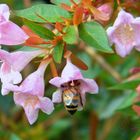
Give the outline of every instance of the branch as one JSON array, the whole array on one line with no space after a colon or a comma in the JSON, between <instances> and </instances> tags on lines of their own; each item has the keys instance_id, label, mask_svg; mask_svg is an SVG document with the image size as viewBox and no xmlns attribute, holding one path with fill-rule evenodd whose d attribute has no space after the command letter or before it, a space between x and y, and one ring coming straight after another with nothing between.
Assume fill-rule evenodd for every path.
<instances>
[{"instance_id":1,"label":"branch","mask_svg":"<svg viewBox=\"0 0 140 140\"><path fill-rule=\"evenodd\" d=\"M122 81L122 79L120 75L117 71L113 70L115 69L109 65L102 56L96 53L93 48L89 47L85 46L87 47L84 47L85 52L86 52L94 59L100 64L102 68L103 68L110 74L118 81L120 81L118 82Z\"/></svg>"}]
</instances>

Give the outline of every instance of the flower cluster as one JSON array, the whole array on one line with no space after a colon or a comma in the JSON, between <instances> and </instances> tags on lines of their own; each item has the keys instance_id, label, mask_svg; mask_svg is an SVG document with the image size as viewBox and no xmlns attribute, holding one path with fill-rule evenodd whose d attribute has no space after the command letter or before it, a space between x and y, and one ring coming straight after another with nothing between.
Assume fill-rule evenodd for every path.
<instances>
[{"instance_id":1,"label":"flower cluster","mask_svg":"<svg viewBox=\"0 0 140 140\"><path fill-rule=\"evenodd\" d=\"M121 9L118 14L113 26L107 28L106 33L100 24L106 25L106 23L110 20L113 10L112 2L106 3L100 5L98 1L94 2L91 0L82 0L78 3L72 0L71 1L71 7L65 3L60 6L64 9L54 7L61 13L63 9L65 14L72 18L70 19L62 17L57 22L52 16L52 22L48 28L39 24L32 22L32 19L26 23L29 27L23 25L21 28L9 20L10 13L9 8L6 4L0 4L0 45L18 45L35 48L27 51L21 51L20 49L14 52L10 52L0 49L0 58L1 62L0 73L0 79L2 84L1 95L6 95L13 91L13 96L15 103L23 108L30 124L33 124L37 120L39 109L47 114L51 114L54 109L54 103L59 103L63 102L66 109L72 114L78 110L82 110L86 100L86 93L91 93L95 94L98 93L98 84L92 79L84 78L79 68L83 69L87 69L87 66L68 49L67 44L74 44L77 36L90 45L101 50L110 52L113 50L109 47L114 44L116 53L122 57L124 57L129 54L132 50L134 48L140 51L140 42L139 38L140 30L140 17L135 18L129 13ZM50 65L53 78L48 82L52 85L58 89L52 94L52 100L45 96L45 86L44 77L46 69L48 65ZM35 57L39 57L39 65L36 71L30 74L23 80L21 72ZM54 61L60 64L63 54L66 60L66 64L61 74L61 77L58 76ZM49 24L49 22L45 19L40 14L36 13L35 17L45 21ZM100 44L99 40L101 34L103 36ZM134 109L138 112L140 109L134 106ZM75 58L76 64L71 60ZM91 29L92 25L97 29ZM85 32L85 36L81 34ZM108 42L108 38L110 42L110 46ZM93 38L94 43L91 43ZM49 36L48 39L44 37ZM90 22L87 25L86 22ZM40 29L34 30L36 28Z\"/></svg>"},{"instance_id":2,"label":"flower cluster","mask_svg":"<svg viewBox=\"0 0 140 140\"><path fill-rule=\"evenodd\" d=\"M57 92L54 93L52 101L48 97L44 97L45 90L44 75L46 69L49 64L52 60L52 57L48 56L48 52L41 47L36 50L28 51L24 51L8 52L0 48L0 58L1 62L0 73L0 77L2 84L2 89L1 91L2 95L7 95L11 90L13 93L14 103L24 108L24 110L28 120L31 125L37 120L39 109L41 109L44 113L49 114L54 110L54 103L62 102L62 85L71 81L78 80L80 83L79 87L80 93L79 93L82 99L82 101L85 105L85 92L98 93L98 87L95 81L91 79L87 79L83 77L80 71L76 66L71 63L69 59L68 59L63 71L61 77L56 77L51 80L50 79L50 83L58 88ZM0 45L17 45L25 43L26 44L30 43L34 39L38 39L34 41L43 41L39 36L35 35L32 31L25 27L22 29L14 23L9 20L9 16L10 14L8 6L4 4L0 4ZM23 81L22 77L21 72L29 63L32 59L41 55L46 56L41 61L39 66L36 71L27 76ZM27 35L26 33L27 30Z\"/></svg>"}]
</instances>

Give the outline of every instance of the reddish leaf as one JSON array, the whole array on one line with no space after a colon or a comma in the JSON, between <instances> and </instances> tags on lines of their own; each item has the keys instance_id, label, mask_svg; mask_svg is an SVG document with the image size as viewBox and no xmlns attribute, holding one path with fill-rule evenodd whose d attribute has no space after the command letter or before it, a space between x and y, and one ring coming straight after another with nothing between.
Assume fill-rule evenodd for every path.
<instances>
[{"instance_id":1,"label":"reddish leaf","mask_svg":"<svg viewBox=\"0 0 140 140\"><path fill-rule=\"evenodd\" d=\"M88 68L88 66L80 59L73 54L71 54L71 59L72 63L76 65L78 67L83 70L87 70Z\"/></svg>"},{"instance_id":2,"label":"reddish leaf","mask_svg":"<svg viewBox=\"0 0 140 140\"><path fill-rule=\"evenodd\" d=\"M62 2L61 7L67 11L72 12L73 11L70 6L67 5L63 3Z\"/></svg>"},{"instance_id":3,"label":"reddish leaf","mask_svg":"<svg viewBox=\"0 0 140 140\"><path fill-rule=\"evenodd\" d=\"M77 26L78 25L81 23L82 23L83 18L84 8L82 7L77 7L74 13L73 20L73 24Z\"/></svg>"},{"instance_id":4,"label":"reddish leaf","mask_svg":"<svg viewBox=\"0 0 140 140\"><path fill-rule=\"evenodd\" d=\"M26 26L24 26L26 25L22 26L22 28L29 37L29 39L27 39L25 44L30 45L28 44L33 45L41 44L45 41L41 38L30 29Z\"/></svg>"},{"instance_id":5,"label":"reddish leaf","mask_svg":"<svg viewBox=\"0 0 140 140\"><path fill-rule=\"evenodd\" d=\"M60 32L62 32L63 28L63 25L61 23L57 22L56 21L55 28Z\"/></svg>"}]
</instances>

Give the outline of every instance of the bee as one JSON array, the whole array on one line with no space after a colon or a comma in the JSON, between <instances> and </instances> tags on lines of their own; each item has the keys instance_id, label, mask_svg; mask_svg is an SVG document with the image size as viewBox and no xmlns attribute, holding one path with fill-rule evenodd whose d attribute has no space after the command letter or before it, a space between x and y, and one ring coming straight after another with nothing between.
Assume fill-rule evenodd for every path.
<instances>
[{"instance_id":1,"label":"bee","mask_svg":"<svg viewBox=\"0 0 140 140\"><path fill-rule=\"evenodd\" d=\"M82 107L83 105L81 97L79 88L80 82L78 80L75 80L71 81L62 85L61 84L62 90L62 98L64 105L65 109L72 115L79 109L80 109L81 105Z\"/></svg>"}]
</instances>

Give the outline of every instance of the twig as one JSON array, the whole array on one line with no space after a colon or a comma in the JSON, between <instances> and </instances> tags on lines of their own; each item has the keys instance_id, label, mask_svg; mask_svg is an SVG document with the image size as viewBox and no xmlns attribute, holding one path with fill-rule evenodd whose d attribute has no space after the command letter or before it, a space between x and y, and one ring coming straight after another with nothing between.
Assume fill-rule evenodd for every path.
<instances>
[{"instance_id":1,"label":"twig","mask_svg":"<svg viewBox=\"0 0 140 140\"><path fill-rule=\"evenodd\" d=\"M122 79L119 73L112 68L104 59L101 55L97 54L91 47L86 46L85 48L84 46L84 50L94 59L98 62L101 66L102 67L109 73L118 81L120 82Z\"/></svg>"},{"instance_id":2,"label":"twig","mask_svg":"<svg viewBox=\"0 0 140 140\"><path fill-rule=\"evenodd\" d=\"M110 118L106 121L102 132L100 133L102 134L99 138L98 140L106 140L108 135L108 133L109 135L112 129L116 124L119 120L120 119L120 115L118 114L116 114L116 115L111 118Z\"/></svg>"},{"instance_id":3,"label":"twig","mask_svg":"<svg viewBox=\"0 0 140 140\"><path fill-rule=\"evenodd\" d=\"M99 121L97 116L95 112L92 112L90 115L90 121L89 119L90 123L90 140L97 140L97 136L95 135L97 135L97 131L98 123Z\"/></svg>"},{"instance_id":4,"label":"twig","mask_svg":"<svg viewBox=\"0 0 140 140\"><path fill-rule=\"evenodd\" d=\"M58 73L54 62L53 59L50 63L51 72L53 76L53 77L57 77L58 75Z\"/></svg>"}]
</instances>

